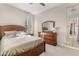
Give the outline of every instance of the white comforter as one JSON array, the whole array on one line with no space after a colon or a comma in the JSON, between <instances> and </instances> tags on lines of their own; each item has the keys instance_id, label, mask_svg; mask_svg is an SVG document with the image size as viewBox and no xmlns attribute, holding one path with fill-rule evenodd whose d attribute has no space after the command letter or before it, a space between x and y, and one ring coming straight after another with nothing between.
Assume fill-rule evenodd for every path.
<instances>
[{"instance_id":1,"label":"white comforter","mask_svg":"<svg viewBox=\"0 0 79 59\"><path fill-rule=\"evenodd\" d=\"M43 42L43 40L41 40L41 38L36 37L28 35L23 35L23 36L11 38L6 38L4 37L1 42L1 55L18 55L16 54L21 53L30 49L34 47Z\"/></svg>"}]
</instances>

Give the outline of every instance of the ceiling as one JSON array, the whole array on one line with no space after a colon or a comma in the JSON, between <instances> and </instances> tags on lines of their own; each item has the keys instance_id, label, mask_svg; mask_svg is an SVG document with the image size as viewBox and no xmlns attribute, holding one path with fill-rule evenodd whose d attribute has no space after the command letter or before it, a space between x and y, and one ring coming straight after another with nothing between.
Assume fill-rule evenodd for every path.
<instances>
[{"instance_id":1,"label":"ceiling","mask_svg":"<svg viewBox=\"0 0 79 59\"><path fill-rule=\"evenodd\" d=\"M9 5L13 6L22 10L29 12L33 14L37 14L42 12L46 10L57 6L61 4L59 3L45 3L46 6L43 6L38 3L32 3L34 4L26 3L10 3Z\"/></svg>"}]
</instances>

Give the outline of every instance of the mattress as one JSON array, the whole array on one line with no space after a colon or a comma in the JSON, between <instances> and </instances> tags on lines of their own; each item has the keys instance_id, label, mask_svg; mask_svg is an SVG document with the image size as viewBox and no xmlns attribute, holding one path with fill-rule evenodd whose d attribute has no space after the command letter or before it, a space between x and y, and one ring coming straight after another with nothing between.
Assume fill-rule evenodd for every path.
<instances>
[{"instance_id":1,"label":"mattress","mask_svg":"<svg viewBox=\"0 0 79 59\"><path fill-rule=\"evenodd\" d=\"M1 55L4 56L12 56L17 55L23 52L28 51L28 50L33 48L43 42L43 40L41 38L28 35L23 36L14 38L5 38L7 39L4 38L2 39L1 44Z\"/></svg>"}]
</instances>

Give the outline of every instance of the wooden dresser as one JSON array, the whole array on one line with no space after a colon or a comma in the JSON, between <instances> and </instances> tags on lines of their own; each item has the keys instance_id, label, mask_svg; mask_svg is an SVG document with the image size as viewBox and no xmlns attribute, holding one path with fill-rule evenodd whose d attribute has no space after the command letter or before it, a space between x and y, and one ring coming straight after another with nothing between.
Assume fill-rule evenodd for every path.
<instances>
[{"instance_id":1,"label":"wooden dresser","mask_svg":"<svg viewBox=\"0 0 79 59\"><path fill-rule=\"evenodd\" d=\"M44 39L45 43L50 44L56 46L57 44L57 33L51 32L38 32L38 36Z\"/></svg>"}]
</instances>

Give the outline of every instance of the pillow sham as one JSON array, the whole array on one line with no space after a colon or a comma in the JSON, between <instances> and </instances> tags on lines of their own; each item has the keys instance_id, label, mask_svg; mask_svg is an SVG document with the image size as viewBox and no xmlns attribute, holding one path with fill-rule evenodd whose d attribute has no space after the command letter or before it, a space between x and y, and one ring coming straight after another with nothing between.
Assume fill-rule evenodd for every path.
<instances>
[{"instance_id":1,"label":"pillow sham","mask_svg":"<svg viewBox=\"0 0 79 59\"><path fill-rule=\"evenodd\" d=\"M11 38L16 36L16 31L6 31L4 32L6 37Z\"/></svg>"},{"instance_id":2,"label":"pillow sham","mask_svg":"<svg viewBox=\"0 0 79 59\"><path fill-rule=\"evenodd\" d=\"M5 35L10 34L15 34L17 32L15 31L4 31Z\"/></svg>"}]
</instances>

